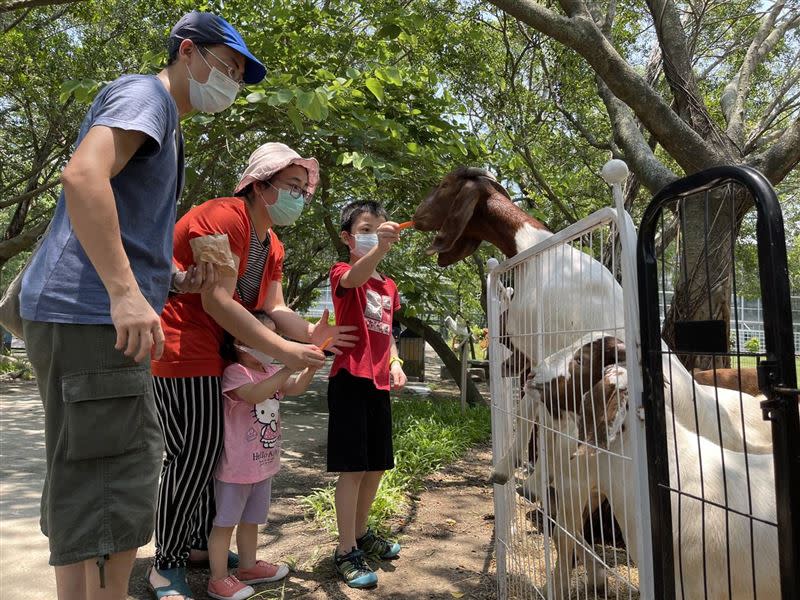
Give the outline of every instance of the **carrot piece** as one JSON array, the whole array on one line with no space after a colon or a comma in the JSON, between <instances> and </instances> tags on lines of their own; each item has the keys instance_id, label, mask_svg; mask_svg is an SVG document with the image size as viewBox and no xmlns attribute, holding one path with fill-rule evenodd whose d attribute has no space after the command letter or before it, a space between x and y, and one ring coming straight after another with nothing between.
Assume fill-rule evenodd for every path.
<instances>
[{"instance_id":1,"label":"carrot piece","mask_svg":"<svg viewBox=\"0 0 800 600\"><path fill-rule=\"evenodd\" d=\"M329 346L333 339L333 337L329 337L320 345L319 349L322 350L323 350Z\"/></svg>"},{"instance_id":2,"label":"carrot piece","mask_svg":"<svg viewBox=\"0 0 800 600\"><path fill-rule=\"evenodd\" d=\"M412 221L408 221L401 223L398 225L398 229L402 230L410 227L414 226L414 222Z\"/></svg>"}]
</instances>

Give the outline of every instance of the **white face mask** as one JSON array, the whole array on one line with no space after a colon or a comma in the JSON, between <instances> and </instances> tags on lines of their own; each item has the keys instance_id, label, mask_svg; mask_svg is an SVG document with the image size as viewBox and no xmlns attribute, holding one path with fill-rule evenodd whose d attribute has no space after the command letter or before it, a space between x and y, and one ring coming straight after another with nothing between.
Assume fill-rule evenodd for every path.
<instances>
[{"instance_id":1,"label":"white face mask","mask_svg":"<svg viewBox=\"0 0 800 600\"><path fill-rule=\"evenodd\" d=\"M241 345L234 345L235 349L250 355L260 362L264 365L269 365L273 362L273 358L258 350Z\"/></svg>"},{"instance_id":2,"label":"white face mask","mask_svg":"<svg viewBox=\"0 0 800 600\"><path fill-rule=\"evenodd\" d=\"M208 79L205 83L201 83L194 79L187 64L187 71L189 71L189 96L192 107L202 112L209 113L218 113L231 106L239 92L239 85L217 68L210 65L200 52L201 57L211 70Z\"/></svg>"},{"instance_id":3,"label":"white face mask","mask_svg":"<svg viewBox=\"0 0 800 600\"><path fill-rule=\"evenodd\" d=\"M357 258L365 255L373 248L378 245L378 236L375 232L370 234L354 234L353 237L355 241L355 246L352 252Z\"/></svg>"}]
</instances>

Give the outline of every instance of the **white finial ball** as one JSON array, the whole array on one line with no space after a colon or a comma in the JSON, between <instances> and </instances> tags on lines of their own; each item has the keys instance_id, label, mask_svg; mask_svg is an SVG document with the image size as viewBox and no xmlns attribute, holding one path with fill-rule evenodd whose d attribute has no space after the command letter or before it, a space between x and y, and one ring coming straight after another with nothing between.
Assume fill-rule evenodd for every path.
<instances>
[{"instance_id":1,"label":"white finial ball","mask_svg":"<svg viewBox=\"0 0 800 600\"><path fill-rule=\"evenodd\" d=\"M628 177L629 170L625 162L618 159L612 159L605 164L602 169L601 175L606 182L610 185L623 182Z\"/></svg>"},{"instance_id":2,"label":"white finial ball","mask_svg":"<svg viewBox=\"0 0 800 600\"><path fill-rule=\"evenodd\" d=\"M499 262L496 258L492 257L487 260L487 266L489 270L493 270L499 266Z\"/></svg>"}]
</instances>

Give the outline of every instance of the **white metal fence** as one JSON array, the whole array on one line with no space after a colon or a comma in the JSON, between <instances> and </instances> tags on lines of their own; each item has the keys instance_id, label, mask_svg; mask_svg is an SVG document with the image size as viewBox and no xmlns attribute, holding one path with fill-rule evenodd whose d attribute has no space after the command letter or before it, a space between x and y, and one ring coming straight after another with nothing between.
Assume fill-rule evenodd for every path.
<instances>
[{"instance_id":1,"label":"white metal fence","mask_svg":"<svg viewBox=\"0 0 800 600\"><path fill-rule=\"evenodd\" d=\"M640 415L641 384L638 351L638 312L634 255L635 231L629 216L607 207L492 269L489 276L489 322L498 589L500 599L569 598L650 598L652 558L643 425ZM618 285L611 271L621 271L623 286ZM626 358L632 365L624 382Z\"/></svg>"}]
</instances>

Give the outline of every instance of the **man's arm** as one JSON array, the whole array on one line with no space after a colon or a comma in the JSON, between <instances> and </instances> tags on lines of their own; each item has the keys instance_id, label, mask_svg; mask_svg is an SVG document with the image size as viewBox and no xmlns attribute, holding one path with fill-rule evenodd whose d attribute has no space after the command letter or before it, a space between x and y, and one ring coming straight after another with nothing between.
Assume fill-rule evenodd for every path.
<instances>
[{"instance_id":1,"label":"man's arm","mask_svg":"<svg viewBox=\"0 0 800 600\"><path fill-rule=\"evenodd\" d=\"M117 333L115 348L134 358L138 362L148 357L154 345L154 355L157 359L163 353L164 338L159 317L141 293L122 243L118 215L110 180L119 173L148 138L145 133L102 126L91 127L61 174L66 204L66 209L76 236L98 274L109 295L111 318Z\"/></svg>"}]
</instances>

